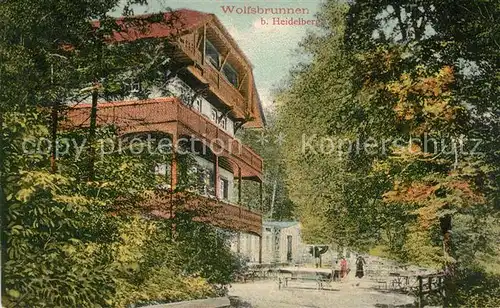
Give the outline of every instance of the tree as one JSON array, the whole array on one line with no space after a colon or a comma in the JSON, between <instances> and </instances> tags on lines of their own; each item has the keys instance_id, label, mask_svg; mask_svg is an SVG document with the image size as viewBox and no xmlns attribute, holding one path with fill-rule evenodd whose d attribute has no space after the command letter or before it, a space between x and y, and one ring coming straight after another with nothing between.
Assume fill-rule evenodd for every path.
<instances>
[{"instance_id":1,"label":"tree","mask_svg":"<svg viewBox=\"0 0 500 308\"><path fill-rule=\"evenodd\" d=\"M290 85L285 88L280 99L282 128L291 136L286 157L289 183L297 193L291 197L296 203L307 234L361 248L383 242L398 259L439 267L445 264L450 279L456 266L468 267L481 262L479 257L455 248L453 237L464 239L474 237L459 223L472 220L483 223L498 214L498 165L494 162L498 155L494 134L498 129L498 107L495 98L498 94L498 50L495 46L497 26L492 21L500 12L497 1L358 1L346 4L330 0L324 5L320 15L323 31L306 39L302 46L311 56L311 61L291 72ZM494 243L485 243L493 231L484 231L480 237L475 237L476 247L486 254ZM304 131L310 132L302 149L292 140L299 140ZM447 279L448 300L454 295L453 280ZM457 233L451 233L452 220L458 223ZM476 140L481 140L481 146L472 153ZM330 154L334 151L341 154L337 157Z\"/></svg>"},{"instance_id":2,"label":"tree","mask_svg":"<svg viewBox=\"0 0 500 308\"><path fill-rule=\"evenodd\" d=\"M141 97L147 97L152 89L165 82L165 69L172 66L169 38L162 40L140 40L124 44L113 44L109 38L131 28L146 30L151 22L169 22L162 13L139 18L126 17L117 21L109 15L122 1L74 1L56 0L39 2L19 1L2 1L0 5L1 33L0 38L0 194L2 238L2 304L8 307L19 306L42 307L93 306L107 307L152 300L169 301L202 297L215 294L214 284L224 284L228 281L234 261L222 237L209 226L203 226L205 233L203 244L184 234L183 244L196 251L211 241L220 244L210 246L218 255L200 260L178 249L179 241L167 236L165 222L153 221L143 204L157 194L167 179L153 175L154 166L171 158L170 154L139 155L129 152L112 151L105 155L96 155L96 145L119 142L115 127L96 127L97 101L115 99L128 94L123 82L133 76L144 80ZM93 105L91 128L87 130L63 131L57 129L67 104L90 99ZM130 0L125 3L124 15L131 15L130 5L147 3L142 0ZM78 144L62 155L65 140ZM197 260L186 271L182 264L187 257ZM213 276L207 275L214 263L224 260ZM151 254L136 253L142 249L149 250ZM168 255L175 263L160 259ZM200 272L202 277L193 277L195 272Z\"/></svg>"},{"instance_id":3,"label":"tree","mask_svg":"<svg viewBox=\"0 0 500 308\"><path fill-rule=\"evenodd\" d=\"M72 101L88 81L89 70L85 70L85 65L94 63L93 59L97 55L95 45L104 44L103 38L113 30L111 18L107 15L119 5L120 1L97 1L48 1L36 3L28 1L1 1L0 6L1 28L0 55L1 59L0 70L1 89L0 106L0 144L2 148L0 155L0 199L2 222L2 261L4 266L8 258L8 232L6 228L9 223L7 219L9 204L4 192L9 183L16 180L10 176L16 173L18 166L7 163L11 155L15 155L17 150L11 146L16 141L9 138L12 132L6 125L5 117L13 112L28 115L27 117L20 116L21 121L18 125L24 125L24 121L33 121L33 116L41 119L47 117L51 133L53 155L51 170L55 171L55 149L58 121L58 114L61 110L64 102ZM134 4L144 4L145 1L128 0L123 3L125 13L131 13L130 6ZM96 29L91 22L96 19L101 19L109 26ZM40 113L35 108L52 107L50 114ZM15 127L16 123L8 122Z\"/></svg>"},{"instance_id":4,"label":"tree","mask_svg":"<svg viewBox=\"0 0 500 308\"><path fill-rule=\"evenodd\" d=\"M261 155L265 163L263 183L264 181L263 190L264 216L269 219L274 220L289 220L294 218L293 208L293 204L287 195L289 194L285 182L285 165L282 157L281 146L284 136L280 133L275 114L273 111L266 111L266 128L261 130L242 130L237 133L244 144L248 144L251 148ZM255 183L245 183L242 188L242 204L255 209L260 209L259 199L254 197L258 194L259 186Z\"/></svg>"},{"instance_id":5,"label":"tree","mask_svg":"<svg viewBox=\"0 0 500 308\"><path fill-rule=\"evenodd\" d=\"M312 61L301 65L291 72L291 80L277 99L279 114L279 126L286 136L283 153L286 162L287 180L292 201L297 205L297 212L304 227L304 237L311 242L330 242L343 246L367 246L378 229L374 216L376 206L379 201L379 194L385 183L378 178L373 178L373 182L365 182L366 176L362 169L367 170L369 163L366 157L348 156L344 152L356 142L356 138L361 128L355 124L360 122L364 113L363 106L353 104L352 84L350 78L353 74L349 57L345 54L341 34L345 28L344 16L346 7L329 5L324 7L324 13L319 17L325 27L323 36L312 35L301 44L301 48L312 56Z\"/></svg>"}]
</instances>

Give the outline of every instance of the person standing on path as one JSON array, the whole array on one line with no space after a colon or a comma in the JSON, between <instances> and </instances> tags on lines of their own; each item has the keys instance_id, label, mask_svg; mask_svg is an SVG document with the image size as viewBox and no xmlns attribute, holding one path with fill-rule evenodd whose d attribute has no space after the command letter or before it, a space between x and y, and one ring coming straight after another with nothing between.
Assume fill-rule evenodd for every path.
<instances>
[{"instance_id":1,"label":"person standing on path","mask_svg":"<svg viewBox=\"0 0 500 308\"><path fill-rule=\"evenodd\" d=\"M364 267L366 264L366 262L364 258L360 255L358 255L356 261L356 272L355 277L360 278L362 278L364 275Z\"/></svg>"},{"instance_id":2,"label":"person standing on path","mask_svg":"<svg viewBox=\"0 0 500 308\"><path fill-rule=\"evenodd\" d=\"M341 279L344 279L347 275L347 270L348 266L347 261L344 256L343 258L342 256L340 263L340 269L341 267L340 273Z\"/></svg>"}]
</instances>

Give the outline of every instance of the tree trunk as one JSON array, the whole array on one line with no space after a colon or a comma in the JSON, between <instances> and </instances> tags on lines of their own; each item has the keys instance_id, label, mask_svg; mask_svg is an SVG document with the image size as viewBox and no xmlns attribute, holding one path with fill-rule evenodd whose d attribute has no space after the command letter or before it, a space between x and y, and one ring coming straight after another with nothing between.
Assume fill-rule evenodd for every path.
<instances>
[{"instance_id":1,"label":"tree trunk","mask_svg":"<svg viewBox=\"0 0 500 308\"><path fill-rule=\"evenodd\" d=\"M444 257L446 258L444 268L445 273L444 282L444 296L443 307L450 307L451 299L455 293L454 275L455 277L455 264L449 261L449 258L452 257L452 242L451 235L452 223L452 219L451 215L447 215L440 219L441 230L443 235L443 243Z\"/></svg>"},{"instance_id":2,"label":"tree trunk","mask_svg":"<svg viewBox=\"0 0 500 308\"><path fill-rule=\"evenodd\" d=\"M88 140L88 147L89 145L88 154L89 155L88 162L88 181L93 181L95 176L94 172L95 154L95 148L93 143L96 135L97 118L98 91L97 88L92 91L92 105L91 109L90 122Z\"/></svg>"},{"instance_id":3,"label":"tree trunk","mask_svg":"<svg viewBox=\"0 0 500 308\"><path fill-rule=\"evenodd\" d=\"M272 221L274 218L274 208L276 195L277 185L277 180L275 179L273 187L273 191L271 203L270 210L270 217Z\"/></svg>"},{"instance_id":4,"label":"tree trunk","mask_svg":"<svg viewBox=\"0 0 500 308\"><path fill-rule=\"evenodd\" d=\"M58 118L58 102L54 102L51 113L51 171L52 173L56 173L57 169L56 162L58 150L57 149L57 140Z\"/></svg>"},{"instance_id":5,"label":"tree trunk","mask_svg":"<svg viewBox=\"0 0 500 308\"><path fill-rule=\"evenodd\" d=\"M4 112L0 111L0 205L1 227L1 231L0 235L1 239L1 284L1 295L5 294L6 290L5 277L5 267L7 260L8 256L7 249L7 234L6 236L8 218L7 220L8 210L7 201L5 197L4 191L5 183L5 152L4 152L6 144L3 138L3 113Z\"/></svg>"}]
</instances>

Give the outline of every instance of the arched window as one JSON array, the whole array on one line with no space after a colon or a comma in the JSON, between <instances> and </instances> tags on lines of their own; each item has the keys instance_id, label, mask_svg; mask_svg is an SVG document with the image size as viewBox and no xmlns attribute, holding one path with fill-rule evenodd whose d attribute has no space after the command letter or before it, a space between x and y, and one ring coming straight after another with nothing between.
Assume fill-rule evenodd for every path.
<instances>
[{"instance_id":1,"label":"arched window","mask_svg":"<svg viewBox=\"0 0 500 308\"><path fill-rule=\"evenodd\" d=\"M220 124L219 122L221 129L222 127L225 131L227 128L227 121L226 117L224 117L220 120Z\"/></svg>"}]
</instances>

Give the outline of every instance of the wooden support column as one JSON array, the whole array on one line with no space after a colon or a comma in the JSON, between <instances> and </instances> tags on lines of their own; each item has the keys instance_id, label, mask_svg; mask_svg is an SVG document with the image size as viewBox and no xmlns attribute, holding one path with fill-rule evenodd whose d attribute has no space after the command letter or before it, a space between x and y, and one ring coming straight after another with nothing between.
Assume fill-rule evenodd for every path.
<instances>
[{"instance_id":1,"label":"wooden support column","mask_svg":"<svg viewBox=\"0 0 500 308\"><path fill-rule=\"evenodd\" d=\"M205 65L206 63L206 51L207 31L207 27L205 23L203 30L204 31L203 36L203 44L202 61L202 65Z\"/></svg>"},{"instance_id":2,"label":"wooden support column","mask_svg":"<svg viewBox=\"0 0 500 308\"><path fill-rule=\"evenodd\" d=\"M260 181L260 186L259 190L260 198L260 211L262 215L264 211L264 207L263 192L263 183L264 182Z\"/></svg>"},{"instance_id":3,"label":"wooden support column","mask_svg":"<svg viewBox=\"0 0 500 308\"><path fill-rule=\"evenodd\" d=\"M242 203L242 178L241 167L239 167L238 170L238 205L241 205Z\"/></svg>"},{"instance_id":4,"label":"wooden support column","mask_svg":"<svg viewBox=\"0 0 500 308\"><path fill-rule=\"evenodd\" d=\"M214 181L215 195L218 200L220 198L219 193L219 185L220 187L219 178L219 158L216 154L215 156L214 165L214 177L215 177Z\"/></svg>"},{"instance_id":5,"label":"wooden support column","mask_svg":"<svg viewBox=\"0 0 500 308\"><path fill-rule=\"evenodd\" d=\"M177 137L177 133L173 133L175 134L172 134L172 156L170 164L170 218L173 218L174 214L174 193L177 183L177 143L178 139ZM172 238L175 236L175 224L172 224L172 228L171 232Z\"/></svg>"},{"instance_id":6,"label":"wooden support column","mask_svg":"<svg viewBox=\"0 0 500 308\"><path fill-rule=\"evenodd\" d=\"M252 114L252 109L251 109L253 102L253 79L253 75L250 73L248 77L248 82L247 95L246 100L247 98L246 110Z\"/></svg>"},{"instance_id":7,"label":"wooden support column","mask_svg":"<svg viewBox=\"0 0 500 308\"><path fill-rule=\"evenodd\" d=\"M237 253L239 254L241 251L241 232L238 231L237 234Z\"/></svg>"},{"instance_id":8,"label":"wooden support column","mask_svg":"<svg viewBox=\"0 0 500 308\"><path fill-rule=\"evenodd\" d=\"M241 220L242 214L242 207L241 209L242 201L242 178L241 167L238 167L238 193L239 217ZM240 253L241 247L241 232L238 232L237 239L237 252Z\"/></svg>"},{"instance_id":9,"label":"wooden support column","mask_svg":"<svg viewBox=\"0 0 500 308\"><path fill-rule=\"evenodd\" d=\"M177 185L177 147L178 139L176 134L173 134L172 139L172 154L170 178L171 190L174 191Z\"/></svg>"}]
</instances>

